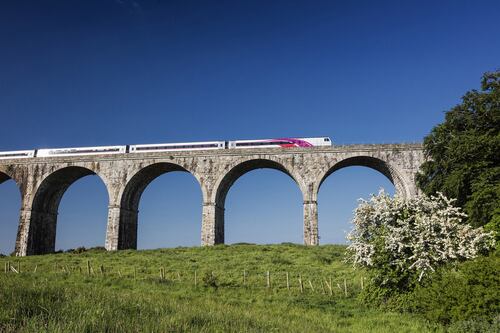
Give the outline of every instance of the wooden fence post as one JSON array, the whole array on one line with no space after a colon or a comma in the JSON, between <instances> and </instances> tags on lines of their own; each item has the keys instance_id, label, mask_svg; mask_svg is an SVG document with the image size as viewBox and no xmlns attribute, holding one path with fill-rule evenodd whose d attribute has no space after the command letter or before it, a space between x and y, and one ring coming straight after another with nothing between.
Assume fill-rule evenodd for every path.
<instances>
[{"instance_id":1,"label":"wooden fence post","mask_svg":"<svg viewBox=\"0 0 500 333\"><path fill-rule=\"evenodd\" d=\"M313 292L315 291L313 290L315 290L311 281L312 280L308 280L310 286Z\"/></svg>"},{"instance_id":2,"label":"wooden fence post","mask_svg":"<svg viewBox=\"0 0 500 333\"><path fill-rule=\"evenodd\" d=\"M325 279L325 285L326 283L328 290L329 288L329 293L331 297L333 294L331 283L331 280L330 283Z\"/></svg>"}]
</instances>

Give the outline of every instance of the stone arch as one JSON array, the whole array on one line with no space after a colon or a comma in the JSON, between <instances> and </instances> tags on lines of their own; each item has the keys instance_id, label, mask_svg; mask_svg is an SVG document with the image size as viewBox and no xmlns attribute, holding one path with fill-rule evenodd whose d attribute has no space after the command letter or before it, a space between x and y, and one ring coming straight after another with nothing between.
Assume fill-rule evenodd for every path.
<instances>
[{"instance_id":1,"label":"stone arch","mask_svg":"<svg viewBox=\"0 0 500 333\"><path fill-rule=\"evenodd\" d=\"M0 184L9 180L13 180L16 184L21 194L24 192L23 185L25 186L25 184L23 184L22 177L19 177L16 173L14 167L4 167L0 168ZM20 170L23 171L24 173L24 170Z\"/></svg>"},{"instance_id":2,"label":"stone arch","mask_svg":"<svg viewBox=\"0 0 500 333\"><path fill-rule=\"evenodd\" d=\"M318 214L317 203L318 194L321 186L328 177L336 171L351 166L364 166L379 172L385 176L395 187L396 193L404 197L408 197L410 194L409 190L400 171L390 163L380 158L367 155L359 155L357 156L353 156L342 159L329 166L324 173L320 175L315 184L312 194L312 202L309 215L313 217L305 217L305 225L310 226L311 231L304 236L309 238L309 244L319 244L319 238L317 214ZM312 220L308 225L307 220Z\"/></svg>"},{"instance_id":3,"label":"stone arch","mask_svg":"<svg viewBox=\"0 0 500 333\"><path fill-rule=\"evenodd\" d=\"M15 171L12 170L12 168L0 168L0 185L5 182L9 181L10 180L14 181L19 192L21 202L21 206L22 206L22 202L24 199L23 193L25 192L25 188L26 184L22 181L22 177L18 177L18 176Z\"/></svg>"},{"instance_id":4,"label":"stone arch","mask_svg":"<svg viewBox=\"0 0 500 333\"><path fill-rule=\"evenodd\" d=\"M229 167L229 171L219 178L214 187L210 202L204 202L204 210L210 209L214 212L208 213L204 213L204 220L206 215L214 215L208 219L213 220L212 230L204 230L204 235L202 235L202 244L219 244L224 243L224 219L225 201L228 193L233 184L243 175L251 171L264 168L277 170L282 172L289 176L299 187L302 194L304 188L302 180L299 176L293 174L292 170L285 164L277 160L268 157L262 158L252 158L245 160L240 160ZM211 237L206 235L211 233Z\"/></svg>"},{"instance_id":5,"label":"stone arch","mask_svg":"<svg viewBox=\"0 0 500 333\"><path fill-rule=\"evenodd\" d=\"M128 180L121 195L120 202L120 213L118 231L118 240L117 249L137 249L137 243L138 210L141 197L144 191L151 182L158 177L169 172L178 171L190 173L199 182L203 198L206 198L206 191L200 180L195 174L179 164L168 162L157 162L141 168Z\"/></svg>"},{"instance_id":6,"label":"stone arch","mask_svg":"<svg viewBox=\"0 0 500 333\"><path fill-rule=\"evenodd\" d=\"M8 180L13 179L10 176L0 170L0 184Z\"/></svg>"},{"instance_id":7,"label":"stone arch","mask_svg":"<svg viewBox=\"0 0 500 333\"><path fill-rule=\"evenodd\" d=\"M42 254L54 252L55 248L57 217L59 205L64 194L71 185L81 178L91 175L98 175L105 186L109 197L108 187L106 181L93 170L80 166L65 166L46 175L39 185L33 197L28 237L27 254Z\"/></svg>"},{"instance_id":8,"label":"stone arch","mask_svg":"<svg viewBox=\"0 0 500 333\"><path fill-rule=\"evenodd\" d=\"M322 175L318 183L315 195L317 195L322 184L332 173L343 168L353 166L362 166L370 168L379 172L389 179L389 180L395 187L397 194L405 198L411 195L409 188L405 182L401 172L392 164L379 158L365 155L360 155L346 158L337 162L327 170L325 174Z\"/></svg>"},{"instance_id":9,"label":"stone arch","mask_svg":"<svg viewBox=\"0 0 500 333\"><path fill-rule=\"evenodd\" d=\"M19 203L20 208L22 208L23 192L23 190L18 180L14 177L14 173L9 170L5 170L4 168L0 168L0 186L5 182L12 180L15 184L15 188L16 187L18 191L18 195L17 199ZM18 226L10 225L10 221L9 223L9 228L17 228L17 233L19 233L19 224L16 225ZM17 237L14 236L11 244L14 244L14 249L17 242ZM3 225L2 230L4 227L8 227ZM19 221L19 217L17 220Z\"/></svg>"},{"instance_id":10,"label":"stone arch","mask_svg":"<svg viewBox=\"0 0 500 333\"><path fill-rule=\"evenodd\" d=\"M289 176L301 189L303 188L302 183L300 178L292 174L292 171L284 164L269 158L258 158L256 159L251 159L243 161L240 161L231 167L227 173L219 179L215 186L215 190L213 196L213 200L222 207L224 207L226 197L231 187L240 177L249 172L258 169L272 169L280 171Z\"/></svg>"}]
</instances>

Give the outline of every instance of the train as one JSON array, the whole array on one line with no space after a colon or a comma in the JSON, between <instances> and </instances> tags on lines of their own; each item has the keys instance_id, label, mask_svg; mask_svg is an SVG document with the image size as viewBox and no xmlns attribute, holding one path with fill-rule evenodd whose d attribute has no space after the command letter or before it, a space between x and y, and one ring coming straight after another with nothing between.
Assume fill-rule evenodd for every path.
<instances>
[{"instance_id":1,"label":"train","mask_svg":"<svg viewBox=\"0 0 500 333\"><path fill-rule=\"evenodd\" d=\"M267 148L281 148L304 147L331 146L333 141L328 137L315 137L311 138L287 138L246 140L224 141L193 142L183 143L145 144L133 145L111 146L88 147L68 148L58 148L12 151L0 152L0 159L35 158L70 156L103 155L114 154L135 154L153 152L186 151L228 149L244 149Z\"/></svg>"}]
</instances>

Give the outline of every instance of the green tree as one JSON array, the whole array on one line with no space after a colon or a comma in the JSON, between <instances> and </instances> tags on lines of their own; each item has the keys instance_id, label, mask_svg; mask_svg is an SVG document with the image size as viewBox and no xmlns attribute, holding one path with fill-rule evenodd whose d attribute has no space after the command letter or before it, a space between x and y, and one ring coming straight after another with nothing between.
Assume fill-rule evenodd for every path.
<instances>
[{"instance_id":1,"label":"green tree","mask_svg":"<svg viewBox=\"0 0 500 333\"><path fill-rule=\"evenodd\" d=\"M462 207L468 215L468 222L474 226L483 226L500 234L500 141L500 71L493 72L484 74L481 84L481 91L471 90L462 97L462 103L456 106L446 113L445 121L433 128L431 132L424 140L424 150L428 161L423 164L421 171L417 176L417 182L423 191L429 195L434 194L439 191L450 197L457 199L456 204Z\"/></svg>"}]
</instances>

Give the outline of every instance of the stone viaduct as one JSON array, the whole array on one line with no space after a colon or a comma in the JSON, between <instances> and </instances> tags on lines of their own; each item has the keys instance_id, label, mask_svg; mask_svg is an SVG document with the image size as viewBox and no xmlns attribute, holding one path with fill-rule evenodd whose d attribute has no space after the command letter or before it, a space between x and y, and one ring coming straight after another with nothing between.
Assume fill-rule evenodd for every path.
<instances>
[{"instance_id":1,"label":"stone viaduct","mask_svg":"<svg viewBox=\"0 0 500 333\"><path fill-rule=\"evenodd\" d=\"M348 166L365 166L379 171L393 183L397 194L405 198L413 197L418 192L414 178L424 158L421 144L389 144L384 145L352 145L308 148L234 149L131 154L56 157L0 160L0 183L10 179L16 181L21 193L21 209L15 251L18 256L50 253L54 251L58 209L62 197L69 186L82 177L94 174L101 178L107 189L109 201L106 241L106 250L134 249L137 245L138 208L141 195L150 182L160 175L173 171L190 172L200 184L203 199L201 226L201 245L211 245L224 243L224 207L227 194L233 184L239 177L252 170L262 168L276 169L290 176L297 184L303 194L304 245L318 245L318 229L317 198L320 186L327 177L335 171Z\"/></svg>"}]
</instances>

